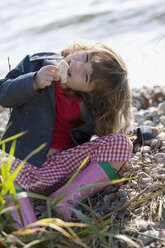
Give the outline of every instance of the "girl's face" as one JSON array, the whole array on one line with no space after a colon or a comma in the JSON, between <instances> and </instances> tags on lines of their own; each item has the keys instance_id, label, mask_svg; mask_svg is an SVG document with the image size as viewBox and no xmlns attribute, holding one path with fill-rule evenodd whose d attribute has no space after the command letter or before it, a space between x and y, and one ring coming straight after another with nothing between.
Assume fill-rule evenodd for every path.
<instances>
[{"instance_id":1,"label":"girl's face","mask_svg":"<svg viewBox=\"0 0 165 248\"><path fill-rule=\"evenodd\" d=\"M90 78L92 73L92 67L90 59L90 57L87 51L79 51L71 54L66 57L65 56L65 60L69 65L68 76L66 84L60 85L64 88L69 88L76 91L87 92L89 92L93 90L94 88L94 83L90 82Z\"/></svg>"}]
</instances>

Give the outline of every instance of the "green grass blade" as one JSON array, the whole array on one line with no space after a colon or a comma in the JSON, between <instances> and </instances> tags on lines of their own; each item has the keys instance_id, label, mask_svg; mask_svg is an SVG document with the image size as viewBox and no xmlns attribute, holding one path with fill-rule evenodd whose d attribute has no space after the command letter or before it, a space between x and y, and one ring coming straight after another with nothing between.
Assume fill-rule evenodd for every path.
<instances>
[{"instance_id":1,"label":"green grass blade","mask_svg":"<svg viewBox=\"0 0 165 248\"><path fill-rule=\"evenodd\" d=\"M12 161L14 155L16 144L17 141L15 140L13 140L9 153L8 162L8 166L7 167L9 172L10 172Z\"/></svg>"},{"instance_id":2,"label":"green grass blade","mask_svg":"<svg viewBox=\"0 0 165 248\"><path fill-rule=\"evenodd\" d=\"M5 152L5 143L3 143L2 146L2 151Z\"/></svg>"},{"instance_id":3,"label":"green grass blade","mask_svg":"<svg viewBox=\"0 0 165 248\"><path fill-rule=\"evenodd\" d=\"M124 178L122 179L109 181L101 183L95 184L91 184L78 189L73 190L72 192L83 191L87 190L88 189L96 188L106 186L113 184L115 184L119 182L123 182L128 180L132 180L134 178Z\"/></svg>"},{"instance_id":4,"label":"green grass blade","mask_svg":"<svg viewBox=\"0 0 165 248\"><path fill-rule=\"evenodd\" d=\"M6 181L7 177L6 172L6 166L5 162L2 162L1 167L1 174L3 182ZM2 184L3 184L3 183L2 182Z\"/></svg>"},{"instance_id":5,"label":"green grass blade","mask_svg":"<svg viewBox=\"0 0 165 248\"><path fill-rule=\"evenodd\" d=\"M126 241L127 243L131 245L132 248L134 247L137 248L141 248L141 246L136 243L128 237L124 235L120 234L114 234L104 233L106 237L107 236L108 236L119 239Z\"/></svg>"},{"instance_id":6,"label":"green grass blade","mask_svg":"<svg viewBox=\"0 0 165 248\"><path fill-rule=\"evenodd\" d=\"M26 131L22 132L18 134L14 135L10 137L0 141L0 145L4 144L5 143L16 139L27 133L29 131Z\"/></svg>"},{"instance_id":7,"label":"green grass blade","mask_svg":"<svg viewBox=\"0 0 165 248\"><path fill-rule=\"evenodd\" d=\"M80 211L74 208L68 208L70 209L84 222L82 223L86 223L94 235L99 239L108 247L108 245L103 234L100 231L97 225L95 225L91 222L89 218L88 218Z\"/></svg>"},{"instance_id":8,"label":"green grass blade","mask_svg":"<svg viewBox=\"0 0 165 248\"><path fill-rule=\"evenodd\" d=\"M77 175L79 172L83 167L86 163L89 157L89 154L82 163L78 169L74 174L68 181L65 185L63 189L60 193L60 195L61 195L72 181Z\"/></svg>"}]
</instances>

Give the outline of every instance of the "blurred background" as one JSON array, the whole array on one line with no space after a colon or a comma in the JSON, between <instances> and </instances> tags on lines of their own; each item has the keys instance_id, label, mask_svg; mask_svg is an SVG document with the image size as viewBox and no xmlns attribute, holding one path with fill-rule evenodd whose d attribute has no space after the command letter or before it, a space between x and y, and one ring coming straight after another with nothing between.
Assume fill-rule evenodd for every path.
<instances>
[{"instance_id":1,"label":"blurred background","mask_svg":"<svg viewBox=\"0 0 165 248\"><path fill-rule=\"evenodd\" d=\"M14 68L21 59L27 54L31 54L45 51L58 52L69 43L78 39L84 39L102 42L119 52L123 57L127 64L132 88L144 86L163 85L165 84L165 1L163 0L82 0L14 0L0 1L0 78L4 77L8 71L8 56L10 60L11 67Z\"/></svg>"}]
</instances>

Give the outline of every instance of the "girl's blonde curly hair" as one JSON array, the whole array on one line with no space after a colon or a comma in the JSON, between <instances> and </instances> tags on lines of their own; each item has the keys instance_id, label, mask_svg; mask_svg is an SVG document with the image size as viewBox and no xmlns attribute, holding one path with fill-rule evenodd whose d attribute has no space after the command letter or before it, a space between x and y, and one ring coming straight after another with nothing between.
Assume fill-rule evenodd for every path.
<instances>
[{"instance_id":1,"label":"girl's blonde curly hair","mask_svg":"<svg viewBox=\"0 0 165 248\"><path fill-rule=\"evenodd\" d=\"M93 71L91 77L90 81L95 83L95 88L92 92L88 93L83 93L81 94L85 99L87 103L91 109L94 117L95 123L95 131L98 136L103 136L112 133L121 131L125 132L126 128L130 125L131 115L130 111L131 101L131 93L129 85L128 75L127 70L125 63L119 54L118 55L115 51L101 43L89 44L85 42L77 42L65 48L67 49L62 50L61 55L65 57L74 52L83 50L87 50L91 61Z\"/></svg>"}]
</instances>

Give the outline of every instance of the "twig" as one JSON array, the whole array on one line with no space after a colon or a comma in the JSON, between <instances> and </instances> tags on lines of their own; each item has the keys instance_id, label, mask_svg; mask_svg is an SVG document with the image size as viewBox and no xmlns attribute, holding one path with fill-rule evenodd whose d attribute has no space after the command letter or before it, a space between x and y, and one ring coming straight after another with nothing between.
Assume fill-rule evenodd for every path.
<instances>
[{"instance_id":1,"label":"twig","mask_svg":"<svg viewBox=\"0 0 165 248\"><path fill-rule=\"evenodd\" d=\"M9 71L11 71L11 66L9 56L8 58L8 63Z\"/></svg>"},{"instance_id":2,"label":"twig","mask_svg":"<svg viewBox=\"0 0 165 248\"><path fill-rule=\"evenodd\" d=\"M9 73L11 70L10 58L8 56L8 61ZM11 115L12 109L11 107L9 110L9 115Z\"/></svg>"}]
</instances>

